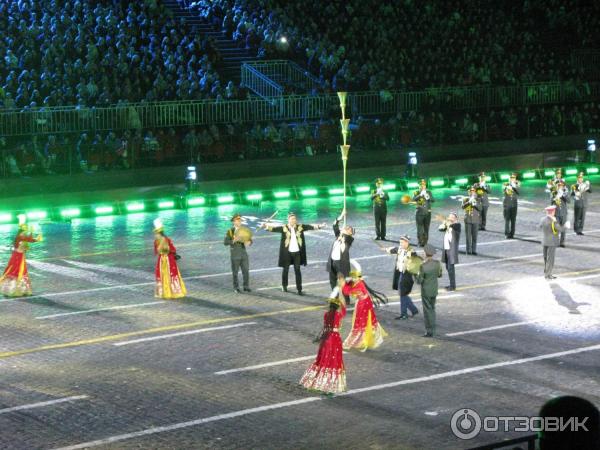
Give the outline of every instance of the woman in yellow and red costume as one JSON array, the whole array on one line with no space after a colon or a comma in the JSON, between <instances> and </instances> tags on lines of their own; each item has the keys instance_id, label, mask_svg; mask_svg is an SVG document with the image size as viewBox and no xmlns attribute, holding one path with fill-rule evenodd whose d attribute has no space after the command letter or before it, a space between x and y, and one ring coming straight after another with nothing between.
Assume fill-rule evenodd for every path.
<instances>
[{"instance_id":1,"label":"woman in yellow and red costume","mask_svg":"<svg viewBox=\"0 0 600 450\"><path fill-rule=\"evenodd\" d=\"M381 303L387 303L387 296L372 289L366 284L362 278L361 268L356 260L351 260L351 269L350 274L351 280L345 282L342 288L342 295L347 296L354 297L356 300L354 312L352 320L352 328L350 333L345 340L343 344L344 349L356 349L363 351L379 347L382 343L384 338L387 334L378 321L375 313L374 302L377 306Z\"/></svg>"},{"instance_id":2,"label":"woman in yellow and red costume","mask_svg":"<svg viewBox=\"0 0 600 450\"><path fill-rule=\"evenodd\" d=\"M181 298L186 296L187 292L176 262L176 249L171 239L164 234L164 228L161 220L157 218L154 222L154 232L155 236L154 245L154 249L155 253L158 257L155 269L156 284L155 287L155 297L169 299Z\"/></svg>"},{"instance_id":3,"label":"woman in yellow and red costume","mask_svg":"<svg viewBox=\"0 0 600 450\"><path fill-rule=\"evenodd\" d=\"M13 244L13 252L5 270L0 279L0 291L4 296L11 297L18 297L27 296L32 294L32 290L27 267L25 255L29 248L29 243L38 242L42 240L41 233L34 237L32 231L25 222L26 215L19 215L19 229Z\"/></svg>"},{"instance_id":4,"label":"woman in yellow and red costume","mask_svg":"<svg viewBox=\"0 0 600 450\"><path fill-rule=\"evenodd\" d=\"M346 305L343 296L340 295L339 287L335 287L329 298L329 309L324 315L323 328L318 339L320 343L318 353L316 359L308 368L305 372L300 381L301 385L308 389L317 390L327 394L340 393L346 391L346 378L343 357L342 341L339 332L342 324L342 320L346 313Z\"/></svg>"}]
</instances>

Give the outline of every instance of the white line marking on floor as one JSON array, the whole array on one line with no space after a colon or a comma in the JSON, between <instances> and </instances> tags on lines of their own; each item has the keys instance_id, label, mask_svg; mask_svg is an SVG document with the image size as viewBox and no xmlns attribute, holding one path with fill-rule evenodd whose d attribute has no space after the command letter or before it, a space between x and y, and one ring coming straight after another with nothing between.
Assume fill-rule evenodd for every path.
<instances>
[{"instance_id":1,"label":"white line marking on floor","mask_svg":"<svg viewBox=\"0 0 600 450\"><path fill-rule=\"evenodd\" d=\"M150 281L153 279L153 274L146 271L139 270L121 267L109 266L104 265L100 264L94 264L71 260L64 259L63 261L68 264L85 269L93 270L101 272L116 274L138 279Z\"/></svg>"},{"instance_id":2,"label":"white line marking on floor","mask_svg":"<svg viewBox=\"0 0 600 450\"><path fill-rule=\"evenodd\" d=\"M93 309L78 311L66 313L59 313L50 315L34 317L38 320L43 320L55 318L60 317L76 315L115 310L127 309L145 306L165 304L165 302L157 301L141 303L136 304L126 305Z\"/></svg>"},{"instance_id":3,"label":"white line marking on floor","mask_svg":"<svg viewBox=\"0 0 600 450\"><path fill-rule=\"evenodd\" d=\"M68 397L47 401L23 405L2 409L0 409L0 414L10 413L11 412L31 409L43 407L61 403L73 401L90 398L86 395L82 395L78 396L74 396Z\"/></svg>"},{"instance_id":4,"label":"white line marking on floor","mask_svg":"<svg viewBox=\"0 0 600 450\"><path fill-rule=\"evenodd\" d=\"M28 260L28 264L35 269L60 275L65 277L78 279L79 280L102 285L114 285L119 283L114 280L97 274L97 273L86 270L63 266L56 264L35 260Z\"/></svg>"},{"instance_id":5,"label":"white line marking on floor","mask_svg":"<svg viewBox=\"0 0 600 450\"><path fill-rule=\"evenodd\" d=\"M510 239L505 239L501 240L495 241L482 242L478 242L477 244L478 248L480 246L492 245L499 244L506 244L510 243L519 242L518 240ZM466 244L460 244L459 247L462 248L466 248Z\"/></svg>"},{"instance_id":6,"label":"white line marking on floor","mask_svg":"<svg viewBox=\"0 0 600 450\"><path fill-rule=\"evenodd\" d=\"M571 350L518 359L483 365L426 376L377 385L368 386L363 388L353 389L341 394L336 395L333 399L328 399L324 396L310 397L251 408L194 420L145 429L135 432L118 435L65 447L55 450L75 450L109 444L134 438L156 434L234 418L267 411L291 407L322 400L334 401L335 397L350 396L366 392L388 389L396 387L453 377L504 367L557 358L592 351L600 350L600 344L577 348Z\"/></svg>"},{"instance_id":7,"label":"white line marking on floor","mask_svg":"<svg viewBox=\"0 0 600 450\"><path fill-rule=\"evenodd\" d=\"M215 372L215 375L222 375L239 372L255 370L263 368L270 367L309 360L317 358L315 354L308 356L295 358L283 360L251 366L247 366L239 368L231 369ZM342 353L347 354L345 351Z\"/></svg>"},{"instance_id":8,"label":"white line marking on floor","mask_svg":"<svg viewBox=\"0 0 600 450\"><path fill-rule=\"evenodd\" d=\"M489 259L466 263L462 263L456 264L457 268L459 266L463 267L482 264L487 263L498 263L498 262L514 260L525 259L536 257L541 257L541 252L538 253L509 257L487 260Z\"/></svg>"},{"instance_id":9,"label":"white line marking on floor","mask_svg":"<svg viewBox=\"0 0 600 450\"><path fill-rule=\"evenodd\" d=\"M244 322L244 323L215 327L199 329L162 335L155 336L151 337L138 339L119 342L112 344L114 346L121 346L151 341L166 339L181 336L202 333L212 331L235 328L240 327L251 325L255 325L257 322Z\"/></svg>"},{"instance_id":10,"label":"white line marking on floor","mask_svg":"<svg viewBox=\"0 0 600 450\"><path fill-rule=\"evenodd\" d=\"M542 322L548 319L536 319L538 320L525 321L517 322L494 326L469 330L458 332L448 333L444 335L451 337L464 335L471 334L482 333L488 331L503 329L513 327L525 325L535 323Z\"/></svg>"}]
</instances>

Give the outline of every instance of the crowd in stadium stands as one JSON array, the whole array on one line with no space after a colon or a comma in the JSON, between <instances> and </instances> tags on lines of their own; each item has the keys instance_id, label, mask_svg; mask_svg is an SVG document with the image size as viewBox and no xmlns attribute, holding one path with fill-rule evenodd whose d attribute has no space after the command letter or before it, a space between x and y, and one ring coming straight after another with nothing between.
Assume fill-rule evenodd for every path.
<instances>
[{"instance_id":1,"label":"crowd in stadium stands","mask_svg":"<svg viewBox=\"0 0 600 450\"><path fill-rule=\"evenodd\" d=\"M180 99L184 100L226 97L226 86L222 86L215 68L219 57L212 40L203 38L199 33L172 18L169 10L155 0L135 1L131 2L78 0L70 1L48 0L28 0L14 1L0 0L0 108L48 107L73 105L88 106L99 106L124 102L151 101Z\"/></svg>"},{"instance_id":2,"label":"crowd in stadium stands","mask_svg":"<svg viewBox=\"0 0 600 450\"><path fill-rule=\"evenodd\" d=\"M584 75L570 67L569 51L575 48L598 48L600 35L595 32L600 24L600 3L583 0L527 0L523 2L498 2L490 0L472 2L400 0L394 2L351 0L340 2L268 0L179 0L182 4L224 30L241 45L268 57L296 57L323 81L326 90L353 90L418 89L436 86L454 86L484 84L510 85L522 82L575 79Z\"/></svg>"},{"instance_id":3,"label":"crowd in stadium stands","mask_svg":"<svg viewBox=\"0 0 600 450\"><path fill-rule=\"evenodd\" d=\"M295 156L310 156L336 152L341 140L338 121L323 120L318 123L258 123L250 124L234 123L204 127L161 128L154 130L135 130L75 135L68 134L36 136L27 139L17 138L0 138L0 176L24 176L37 174L90 172L174 164L198 163ZM417 148L435 144L472 143L516 139L579 134L597 135L600 131L600 104L587 103L581 105L494 109L468 112L414 111L376 119L359 117L351 125L350 142L354 151Z\"/></svg>"}]
</instances>

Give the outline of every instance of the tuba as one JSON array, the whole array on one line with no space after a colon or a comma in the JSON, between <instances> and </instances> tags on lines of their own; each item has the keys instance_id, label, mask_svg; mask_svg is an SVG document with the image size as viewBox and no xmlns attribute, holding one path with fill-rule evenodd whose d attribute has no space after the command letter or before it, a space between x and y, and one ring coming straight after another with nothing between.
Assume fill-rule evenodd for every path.
<instances>
[{"instance_id":1,"label":"tuba","mask_svg":"<svg viewBox=\"0 0 600 450\"><path fill-rule=\"evenodd\" d=\"M235 230L234 236L237 237L240 242L245 243L251 241L253 236L253 232L247 227L245 226L241 226Z\"/></svg>"}]
</instances>

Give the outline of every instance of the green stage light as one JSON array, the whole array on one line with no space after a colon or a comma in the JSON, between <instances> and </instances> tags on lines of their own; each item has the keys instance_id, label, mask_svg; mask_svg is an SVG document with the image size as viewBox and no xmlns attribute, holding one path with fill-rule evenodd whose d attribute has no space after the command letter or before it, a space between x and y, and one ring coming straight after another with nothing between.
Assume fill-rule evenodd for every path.
<instances>
[{"instance_id":1,"label":"green stage light","mask_svg":"<svg viewBox=\"0 0 600 450\"><path fill-rule=\"evenodd\" d=\"M544 176L547 177L554 177L555 175L555 171L552 169L545 169Z\"/></svg>"},{"instance_id":2,"label":"green stage light","mask_svg":"<svg viewBox=\"0 0 600 450\"><path fill-rule=\"evenodd\" d=\"M164 200L158 202L158 209L173 209L175 206L175 202L172 200Z\"/></svg>"},{"instance_id":3,"label":"green stage light","mask_svg":"<svg viewBox=\"0 0 600 450\"><path fill-rule=\"evenodd\" d=\"M261 193L252 193L246 195L246 199L249 201L258 201L262 200L263 196Z\"/></svg>"},{"instance_id":4,"label":"green stage light","mask_svg":"<svg viewBox=\"0 0 600 450\"><path fill-rule=\"evenodd\" d=\"M291 194L290 195L290 191L275 191L273 194L274 198L278 199L289 198Z\"/></svg>"},{"instance_id":5,"label":"green stage light","mask_svg":"<svg viewBox=\"0 0 600 450\"><path fill-rule=\"evenodd\" d=\"M301 195L304 197L307 197L314 196L318 195L318 190L314 188L306 188L301 191Z\"/></svg>"},{"instance_id":6,"label":"green stage light","mask_svg":"<svg viewBox=\"0 0 600 450\"><path fill-rule=\"evenodd\" d=\"M536 173L533 171L527 171L529 172L524 172L522 176L523 176L524 179L532 179L536 177Z\"/></svg>"},{"instance_id":7,"label":"green stage light","mask_svg":"<svg viewBox=\"0 0 600 450\"><path fill-rule=\"evenodd\" d=\"M336 195L343 195L344 193L344 188L332 188L328 190L329 195L333 196Z\"/></svg>"},{"instance_id":8,"label":"green stage light","mask_svg":"<svg viewBox=\"0 0 600 450\"><path fill-rule=\"evenodd\" d=\"M459 178L455 179L455 184L461 186L466 185L469 183L469 179L467 178Z\"/></svg>"},{"instance_id":9,"label":"green stage light","mask_svg":"<svg viewBox=\"0 0 600 450\"><path fill-rule=\"evenodd\" d=\"M80 216L82 211L78 208L69 208L60 211L60 215L64 218L75 218Z\"/></svg>"},{"instance_id":10,"label":"green stage light","mask_svg":"<svg viewBox=\"0 0 600 450\"><path fill-rule=\"evenodd\" d=\"M569 168L565 170L566 175L573 175L577 174L578 171L577 168Z\"/></svg>"},{"instance_id":11,"label":"green stage light","mask_svg":"<svg viewBox=\"0 0 600 450\"><path fill-rule=\"evenodd\" d=\"M411 182L407 182L407 188L419 188L419 183L415 181L409 181Z\"/></svg>"},{"instance_id":12,"label":"green stage light","mask_svg":"<svg viewBox=\"0 0 600 450\"><path fill-rule=\"evenodd\" d=\"M439 187L444 185L444 180L442 179L432 179L430 183L432 187Z\"/></svg>"},{"instance_id":13,"label":"green stage light","mask_svg":"<svg viewBox=\"0 0 600 450\"><path fill-rule=\"evenodd\" d=\"M384 191L392 191L396 190L397 186L396 183L386 183L388 184L384 184L382 187Z\"/></svg>"},{"instance_id":14,"label":"green stage light","mask_svg":"<svg viewBox=\"0 0 600 450\"><path fill-rule=\"evenodd\" d=\"M586 170L587 174L597 174L599 171L600 170L596 167L588 167Z\"/></svg>"},{"instance_id":15,"label":"green stage light","mask_svg":"<svg viewBox=\"0 0 600 450\"><path fill-rule=\"evenodd\" d=\"M206 201L204 197L192 197L187 199L187 203L188 207L193 206L200 206L205 205Z\"/></svg>"},{"instance_id":16,"label":"green stage light","mask_svg":"<svg viewBox=\"0 0 600 450\"><path fill-rule=\"evenodd\" d=\"M142 202L132 202L126 204L126 210L129 212L135 212L144 211L145 209L145 204Z\"/></svg>"},{"instance_id":17,"label":"green stage light","mask_svg":"<svg viewBox=\"0 0 600 450\"><path fill-rule=\"evenodd\" d=\"M113 214L114 210L113 206L100 206L95 208L95 214L98 215L102 215Z\"/></svg>"},{"instance_id":18,"label":"green stage light","mask_svg":"<svg viewBox=\"0 0 600 450\"><path fill-rule=\"evenodd\" d=\"M26 213L27 218L31 220L42 220L47 218L47 212L45 211L31 211Z\"/></svg>"},{"instance_id":19,"label":"green stage light","mask_svg":"<svg viewBox=\"0 0 600 450\"><path fill-rule=\"evenodd\" d=\"M370 186L366 185L360 185L355 187L355 192L358 193L363 193L370 192Z\"/></svg>"},{"instance_id":20,"label":"green stage light","mask_svg":"<svg viewBox=\"0 0 600 450\"><path fill-rule=\"evenodd\" d=\"M488 175L485 177L486 182L490 182L492 181L492 177Z\"/></svg>"},{"instance_id":21,"label":"green stage light","mask_svg":"<svg viewBox=\"0 0 600 450\"><path fill-rule=\"evenodd\" d=\"M506 173L501 173L499 176L500 180L507 181L510 179L510 175L512 174Z\"/></svg>"},{"instance_id":22,"label":"green stage light","mask_svg":"<svg viewBox=\"0 0 600 450\"><path fill-rule=\"evenodd\" d=\"M8 213L0 213L0 223L8 223L12 222L12 214Z\"/></svg>"},{"instance_id":23,"label":"green stage light","mask_svg":"<svg viewBox=\"0 0 600 450\"><path fill-rule=\"evenodd\" d=\"M226 195L221 195L217 197L217 203L222 204L228 203L232 203L234 200L234 199L233 195L228 195L230 194Z\"/></svg>"}]
</instances>

